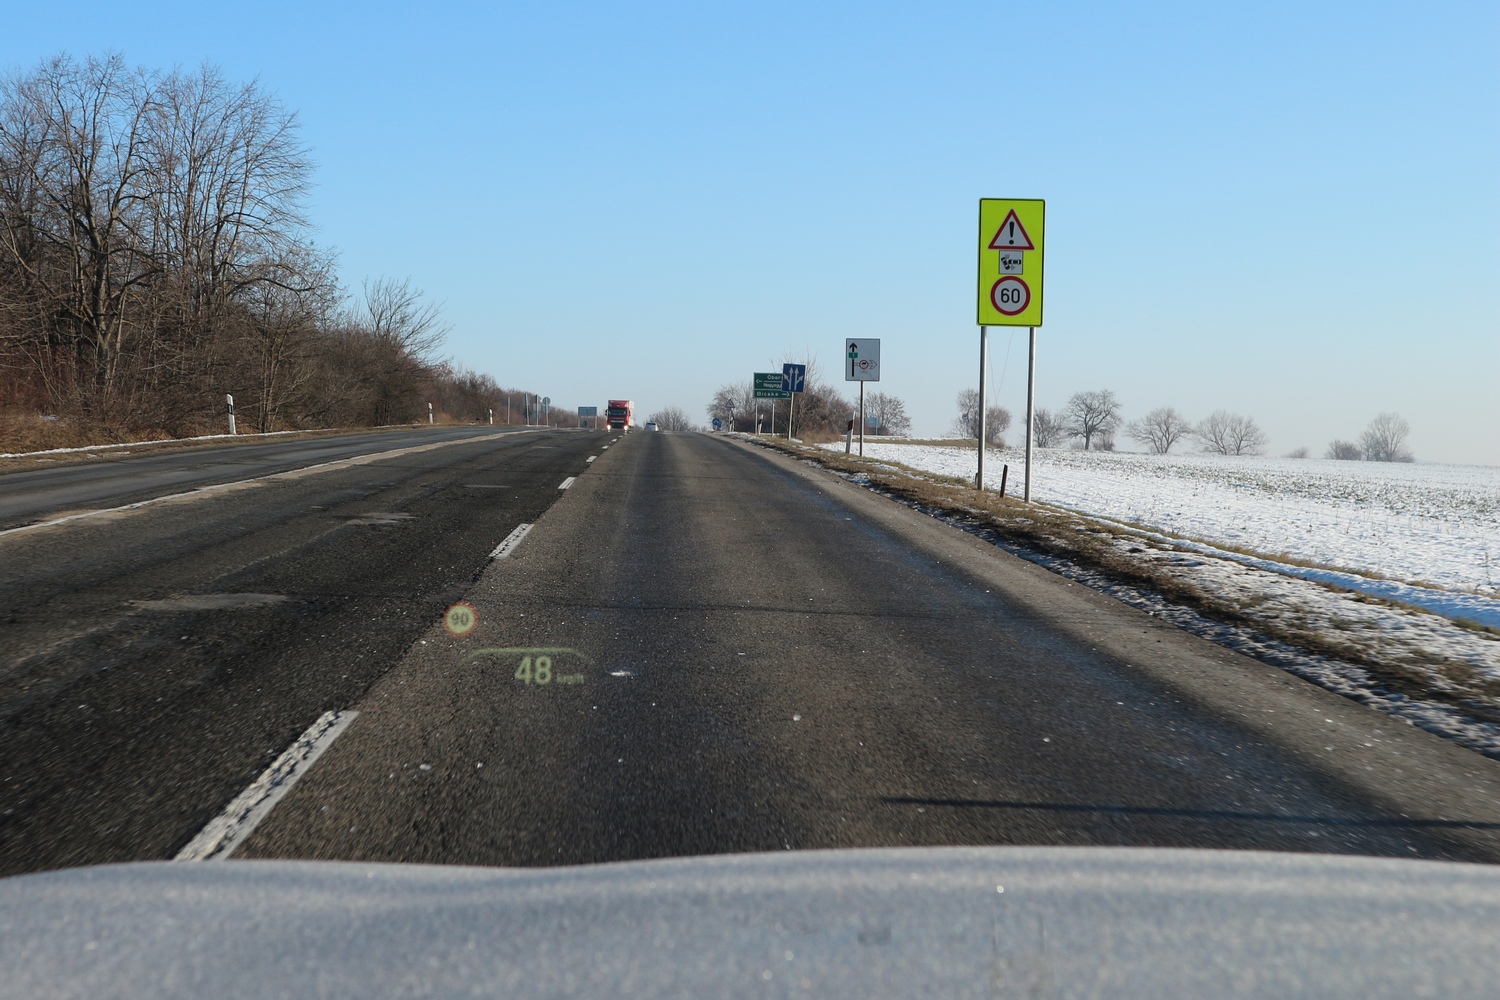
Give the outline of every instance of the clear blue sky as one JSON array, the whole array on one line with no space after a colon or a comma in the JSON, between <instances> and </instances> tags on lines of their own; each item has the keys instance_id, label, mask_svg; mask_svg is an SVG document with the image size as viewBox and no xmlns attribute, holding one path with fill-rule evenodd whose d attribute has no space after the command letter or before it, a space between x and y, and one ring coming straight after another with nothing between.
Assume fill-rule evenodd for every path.
<instances>
[{"instance_id":1,"label":"clear blue sky","mask_svg":"<svg viewBox=\"0 0 1500 1000\"><path fill-rule=\"evenodd\" d=\"M1113 388L1131 417L1168 403L1197 418L1220 406L1254 416L1270 434L1274 453L1354 436L1382 409L1404 414L1419 458L1500 465L1500 5L1493 3L828 3L681 4L532 3L57 3L13 4L0 37L0 64L18 70L56 53L122 52L131 63L157 68L214 62L233 80L256 78L297 111L319 167L309 210L351 289L367 275L407 276L441 303L454 328L446 350L462 363L571 406L627 395L647 410L675 403L699 420L715 387L772 365L787 349L812 350L835 377L845 335L883 337L884 390L904 397L922 435L947 430L956 392L977 382L973 237L979 196L1048 199L1047 319L1039 334L1039 403L1058 407L1076 389ZM992 378L1002 403L1019 413L1024 401L1025 331L992 335Z\"/></svg>"}]
</instances>

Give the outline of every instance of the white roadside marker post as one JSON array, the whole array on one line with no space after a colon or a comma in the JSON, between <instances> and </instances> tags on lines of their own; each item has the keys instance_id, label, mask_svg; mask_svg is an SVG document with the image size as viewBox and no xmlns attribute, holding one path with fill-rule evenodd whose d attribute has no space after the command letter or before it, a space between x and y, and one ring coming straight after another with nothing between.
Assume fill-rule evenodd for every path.
<instances>
[{"instance_id":1,"label":"white roadside marker post","mask_svg":"<svg viewBox=\"0 0 1500 1000\"><path fill-rule=\"evenodd\" d=\"M232 435L237 435L235 408L234 400L232 395L226 394L229 434Z\"/></svg>"},{"instance_id":2,"label":"white roadside marker post","mask_svg":"<svg viewBox=\"0 0 1500 1000\"><path fill-rule=\"evenodd\" d=\"M429 424L430 426L434 424L434 419L433 404L429 402L428 406L429 410Z\"/></svg>"}]
</instances>

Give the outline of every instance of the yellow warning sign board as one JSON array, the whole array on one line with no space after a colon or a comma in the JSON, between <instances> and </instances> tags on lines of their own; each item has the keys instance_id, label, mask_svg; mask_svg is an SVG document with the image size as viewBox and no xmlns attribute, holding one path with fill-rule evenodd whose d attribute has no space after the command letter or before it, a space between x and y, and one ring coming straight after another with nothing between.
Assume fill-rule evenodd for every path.
<instances>
[{"instance_id":1,"label":"yellow warning sign board","mask_svg":"<svg viewBox=\"0 0 1500 1000\"><path fill-rule=\"evenodd\" d=\"M1045 201L1040 199L981 199L979 205L978 304L978 325L1041 327L1043 312L1043 282L1045 239Z\"/></svg>"}]
</instances>

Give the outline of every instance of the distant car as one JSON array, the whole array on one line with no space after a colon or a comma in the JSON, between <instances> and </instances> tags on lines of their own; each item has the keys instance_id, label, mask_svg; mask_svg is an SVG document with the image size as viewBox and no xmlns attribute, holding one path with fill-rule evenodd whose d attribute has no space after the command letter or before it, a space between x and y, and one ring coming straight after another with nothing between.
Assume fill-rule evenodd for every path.
<instances>
[{"instance_id":1,"label":"distant car","mask_svg":"<svg viewBox=\"0 0 1500 1000\"><path fill-rule=\"evenodd\" d=\"M646 430L651 431L658 431L661 429L656 421L649 421L644 425Z\"/></svg>"}]
</instances>

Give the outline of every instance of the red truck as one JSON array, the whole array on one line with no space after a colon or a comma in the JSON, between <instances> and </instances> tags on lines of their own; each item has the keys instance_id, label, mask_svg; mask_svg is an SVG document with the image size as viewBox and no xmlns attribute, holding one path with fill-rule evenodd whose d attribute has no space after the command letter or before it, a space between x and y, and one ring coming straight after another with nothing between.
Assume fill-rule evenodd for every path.
<instances>
[{"instance_id":1,"label":"red truck","mask_svg":"<svg viewBox=\"0 0 1500 1000\"><path fill-rule=\"evenodd\" d=\"M633 412L633 402L629 400L609 400L606 410L608 428L626 431L634 425Z\"/></svg>"}]
</instances>

